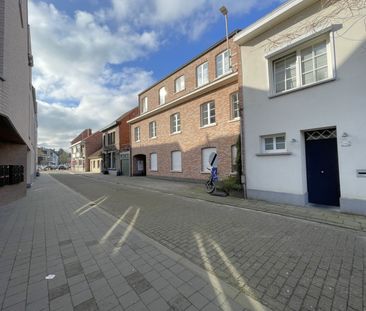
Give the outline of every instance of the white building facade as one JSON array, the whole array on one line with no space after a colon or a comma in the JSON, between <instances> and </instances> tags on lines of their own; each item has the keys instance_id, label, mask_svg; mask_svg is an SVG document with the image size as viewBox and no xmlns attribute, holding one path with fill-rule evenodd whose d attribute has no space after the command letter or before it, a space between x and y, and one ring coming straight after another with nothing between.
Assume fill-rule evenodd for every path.
<instances>
[{"instance_id":1,"label":"white building facade","mask_svg":"<svg viewBox=\"0 0 366 311\"><path fill-rule=\"evenodd\" d=\"M35 90L32 86L32 72L33 60L31 46L30 28L28 24L28 0L15 1L11 0L1 0L0 5L0 205L18 199L26 194L26 188L30 187L35 177L37 157L37 106Z\"/></svg>"},{"instance_id":2,"label":"white building facade","mask_svg":"<svg viewBox=\"0 0 366 311\"><path fill-rule=\"evenodd\" d=\"M236 35L235 40L241 47L244 106L246 184L248 197L258 199L299 205L340 206L341 211L366 215L366 76L366 31L365 27L366 1L342 1L291 0L287 2L269 14Z\"/></svg>"}]
</instances>

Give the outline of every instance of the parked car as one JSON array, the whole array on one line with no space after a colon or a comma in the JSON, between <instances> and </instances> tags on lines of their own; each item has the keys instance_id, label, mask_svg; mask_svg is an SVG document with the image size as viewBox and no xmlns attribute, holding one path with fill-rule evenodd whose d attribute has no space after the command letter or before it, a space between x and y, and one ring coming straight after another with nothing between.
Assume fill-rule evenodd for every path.
<instances>
[{"instance_id":1,"label":"parked car","mask_svg":"<svg viewBox=\"0 0 366 311\"><path fill-rule=\"evenodd\" d=\"M65 170L68 168L64 165L59 165L58 168L58 170Z\"/></svg>"}]
</instances>

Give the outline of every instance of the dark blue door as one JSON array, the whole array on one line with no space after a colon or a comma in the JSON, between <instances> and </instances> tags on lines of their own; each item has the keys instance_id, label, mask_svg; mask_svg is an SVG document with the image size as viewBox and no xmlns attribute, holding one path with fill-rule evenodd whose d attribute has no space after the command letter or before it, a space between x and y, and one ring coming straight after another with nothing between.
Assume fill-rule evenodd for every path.
<instances>
[{"instance_id":1,"label":"dark blue door","mask_svg":"<svg viewBox=\"0 0 366 311\"><path fill-rule=\"evenodd\" d=\"M308 201L312 203L336 206L339 206L340 189L339 182L338 156L337 151L337 138L327 138L329 139L306 140L306 161L307 175L308 197Z\"/></svg>"}]
</instances>

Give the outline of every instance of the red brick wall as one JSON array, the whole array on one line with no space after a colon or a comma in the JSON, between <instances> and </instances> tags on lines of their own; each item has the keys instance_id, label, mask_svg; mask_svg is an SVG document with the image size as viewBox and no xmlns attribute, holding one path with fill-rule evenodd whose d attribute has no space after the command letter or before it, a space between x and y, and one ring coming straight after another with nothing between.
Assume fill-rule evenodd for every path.
<instances>
[{"instance_id":1,"label":"red brick wall","mask_svg":"<svg viewBox=\"0 0 366 311\"><path fill-rule=\"evenodd\" d=\"M82 132L75 138L71 141L71 145L72 145L77 142L82 140L85 139L91 135L92 135L92 130L90 129L86 129Z\"/></svg>"},{"instance_id":2,"label":"red brick wall","mask_svg":"<svg viewBox=\"0 0 366 311\"><path fill-rule=\"evenodd\" d=\"M134 118L139 115L139 111L138 107L136 107L125 114L120 118L118 122L119 130L119 142L120 150L129 149L130 149L131 144L130 125L126 122Z\"/></svg>"},{"instance_id":3,"label":"red brick wall","mask_svg":"<svg viewBox=\"0 0 366 311\"><path fill-rule=\"evenodd\" d=\"M240 120L231 120L231 105L230 94L240 91L238 81L240 70L240 58L238 46L230 40L230 45L232 60L232 71L238 74L229 82L220 87L205 93L181 104L137 122L131 123L132 157L139 154L146 154L146 173L151 176L174 177L192 179L207 179L207 173L201 173L202 165L202 148L211 147L216 147L218 155L218 171L220 179L231 175L231 146L236 144L240 131ZM170 102L196 90L196 66L208 61L209 73L209 85L216 80L216 65L215 56L226 50L226 41L209 51L171 76L139 95L139 102L148 95L148 112L159 107L159 89L164 86L167 91L166 104L167 108ZM213 100L215 103L216 125L201 128L201 120L200 105ZM179 149L182 153L182 172L171 172L171 152ZM176 112L180 112L181 126L181 134L170 134L170 116ZM175 79L183 74L185 75L185 90L178 93L174 93ZM158 172L150 171L150 156L152 152L157 153L158 165ZM149 139L149 124L152 120L157 122L157 138ZM141 135L141 142L134 142L134 127L140 127Z\"/></svg>"},{"instance_id":4,"label":"red brick wall","mask_svg":"<svg viewBox=\"0 0 366 311\"><path fill-rule=\"evenodd\" d=\"M220 177L227 177L231 172L231 146L236 144L240 129L240 120L231 121L231 112L230 95L238 90L238 85L236 81L235 83L218 90L205 95L180 106L176 107L132 125L132 140L133 138L133 128L139 125L141 133L141 141L139 143L132 141L132 155L145 154L147 159L147 175L178 177L193 179L203 179L207 178L207 174L201 172L201 149L207 147L216 147L219 158L218 169ZM215 100L216 125L209 127L200 128L200 105L212 100ZM182 153L182 173L171 172L171 152L179 149ZM180 111L181 125L181 133L177 134L170 134L170 115ZM155 152L158 154L158 172L150 172L150 153ZM153 139L149 138L149 131L148 124L152 121L157 121L157 137Z\"/></svg>"},{"instance_id":5,"label":"red brick wall","mask_svg":"<svg viewBox=\"0 0 366 311\"><path fill-rule=\"evenodd\" d=\"M85 139L85 171L90 171L90 162L88 158L90 155L94 153L98 150L102 148L102 132L97 132Z\"/></svg>"},{"instance_id":6,"label":"red brick wall","mask_svg":"<svg viewBox=\"0 0 366 311\"><path fill-rule=\"evenodd\" d=\"M210 51L172 75L168 77L161 82L149 89L139 95L139 103L141 103L144 97L148 96L148 112L158 107L159 107L159 92L160 88L165 87L167 92L166 103L168 103L189 93L197 89L196 82L196 67L208 61L209 82L213 82L216 78L216 56L227 49L226 41ZM229 42L232 58L232 66L233 72L239 72L240 60L239 49L238 45L233 42L231 37ZM175 80L184 74L185 78L185 90L175 93Z\"/></svg>"}]
</instances>

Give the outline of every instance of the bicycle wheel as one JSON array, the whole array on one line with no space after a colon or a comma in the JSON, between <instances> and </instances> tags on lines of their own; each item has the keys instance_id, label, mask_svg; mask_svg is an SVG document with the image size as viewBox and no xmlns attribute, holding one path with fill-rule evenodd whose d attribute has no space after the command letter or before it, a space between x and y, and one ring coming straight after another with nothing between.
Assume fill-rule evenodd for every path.
<instances>
[{"instance_id":1,"label":"bicycle wheel","mask_svg":"<svg viewBox=\"0 0 366 311\"><path fill-rule=\"evenodd\" d=\"M210 180L208 181L207 181L205 185L206 185L206 189L207 193L213 193L215 191L215 187L214 183Z\"/></svg>"}]
</instances>

